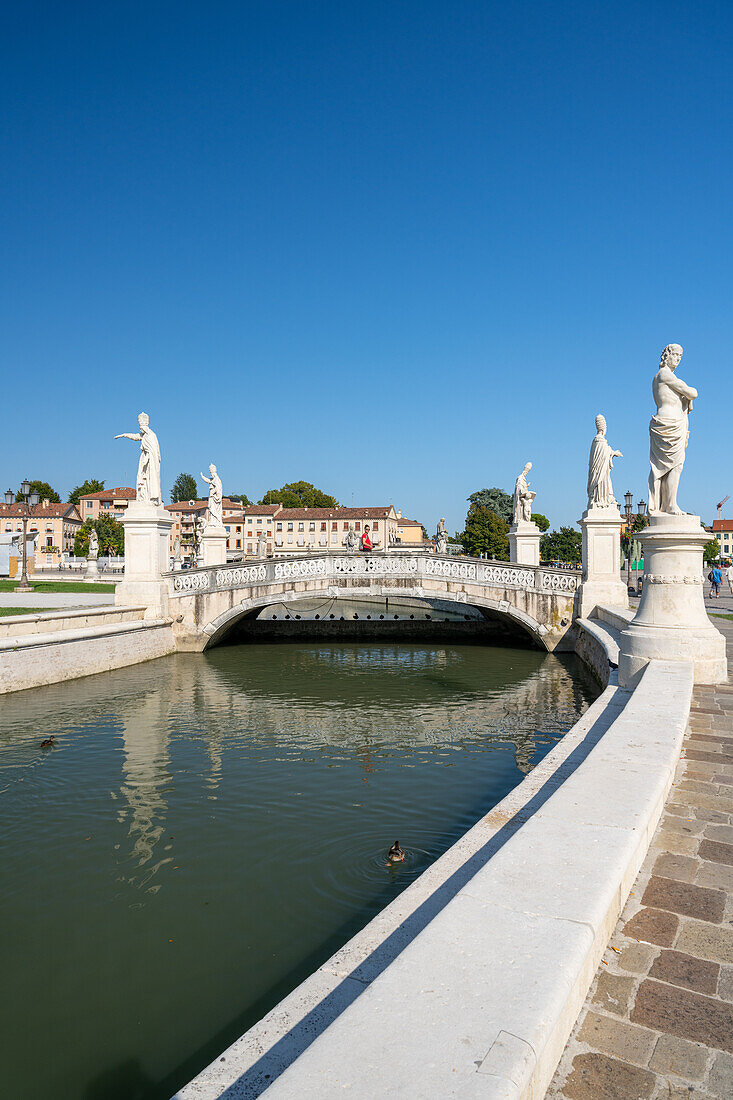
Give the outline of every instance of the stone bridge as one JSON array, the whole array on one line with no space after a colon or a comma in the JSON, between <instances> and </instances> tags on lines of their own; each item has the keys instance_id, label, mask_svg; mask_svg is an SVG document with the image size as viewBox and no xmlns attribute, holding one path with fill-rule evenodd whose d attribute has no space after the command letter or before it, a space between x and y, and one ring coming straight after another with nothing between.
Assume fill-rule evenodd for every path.
<instances>
[{"instance_id":1,"label":"stone bridge","mask_svg":"<svg viewBox=\"0 0 733 1100\"><path fill-rule=\"evenodd\" d=\"M326 553L213 566L165 574L169 613L172 618L178 649L202 650L223 640L232 628L246 616L255 617L260 610L272 604L317 598L403 597L479 609L486 619L499 619L527 634L538 646L549 651L574 648L573 619L580 572L467 558L444 557L423 553L388 552L369 555Z\"/></svg>"}]
</instances>

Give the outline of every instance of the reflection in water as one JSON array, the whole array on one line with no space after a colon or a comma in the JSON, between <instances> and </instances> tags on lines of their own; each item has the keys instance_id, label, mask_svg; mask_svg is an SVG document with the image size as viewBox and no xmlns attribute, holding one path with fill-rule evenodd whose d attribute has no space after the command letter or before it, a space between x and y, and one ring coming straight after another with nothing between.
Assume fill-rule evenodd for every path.
<instances>
[{"instance_id":1,"label":"reflection in water","mask_svg":"<svg viewBox=\"0 0 733 1100\"><path fill-rule=\"evenodd\" d=\"M0 747L0 857L4 871L0 903L2 967L15 1013L0 1034L7 1093L31 1099L98 1096L124 1065L140 1098L166 1097L381 908L518 782L574 722L596 692L572 662L532 651L465 646L340 643L229 647L202 655L181 655L4 699ZM33 1057L38 1005L55 1024L46 1037L46 1058ZM404 863L385 867L386 850L397 836L408 854ZM39 740L55 732L58 747L43 753ZM196 1051L197 1065L180 1066Z\"/></svg>"}]
</instances>

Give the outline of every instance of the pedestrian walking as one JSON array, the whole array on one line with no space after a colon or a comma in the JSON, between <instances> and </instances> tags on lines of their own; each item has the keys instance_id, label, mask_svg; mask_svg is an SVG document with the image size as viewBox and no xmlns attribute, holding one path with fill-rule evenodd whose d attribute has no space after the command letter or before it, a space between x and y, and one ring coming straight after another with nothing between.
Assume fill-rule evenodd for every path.
<instances>
[{"instance_id":1,"label":"pedestrian walking","mask_svg":"<svg viewBox=\"0 0 733 1100\"><path fill-rule=\"evenodd\" d=\"M731 593L733 596L733 563L729 563L726 571L726 575Z\"/></svg>"},{"instance_id":2,"label":"pedestrian walking","mask_svg":"<svg viewBox=\"0 0 733 1100\"><path fill-rule=\"evenodd\" d=\"M711 583L710 598L719 598L720 586L722 579L722 570L714 564L708 575L708 579Z\"/></svg>"}]
</instances>

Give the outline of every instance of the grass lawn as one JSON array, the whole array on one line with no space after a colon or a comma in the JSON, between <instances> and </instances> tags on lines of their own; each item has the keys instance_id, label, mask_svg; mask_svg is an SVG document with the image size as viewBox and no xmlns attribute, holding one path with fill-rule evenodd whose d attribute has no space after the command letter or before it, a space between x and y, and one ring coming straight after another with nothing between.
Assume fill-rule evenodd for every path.
<instances>
[{"instance_id":1,"label":"grass lawn","mask_svg":"<svg viewBox=\"0 0 733 1100\"><path fill-rule=\"evenodd\" d=\"M733 614L719 613L713 612L709 612L710 616L723 618L727 620L733 621Z\"/></svg>"},{"instance_id":2,"label":"grass lawn","mask_svg":"<svg viewBox=\"0 0 733 1100\"><path fill-rule=\"evenodd\" d=\"M51 609L44 609L28 607L0 607L0 617L7 616L11 616L29 614L39 614Z\"/></svg>"},{"instance_id":3,"label":"grass lawn","mask_svg":"<svg viewBox=\"0 0 733 1100\"><path fill-rule=\"evenodd\" d=\"M36 581L31 577L29 581L34 591L41 593L45 592L52 593L83 593L92 594L96 592L111 593L115 592L115 585L102 583L66 582ZM2 579L0 583L0 592L13 592L17 586L18 580L8 580Z\"/></svg>"}]
</instances>

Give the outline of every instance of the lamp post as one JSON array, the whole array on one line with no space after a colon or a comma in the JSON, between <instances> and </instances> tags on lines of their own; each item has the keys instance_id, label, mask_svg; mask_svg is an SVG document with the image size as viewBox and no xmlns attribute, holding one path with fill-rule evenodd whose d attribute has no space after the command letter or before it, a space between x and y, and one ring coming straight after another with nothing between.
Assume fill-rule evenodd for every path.
<instances>
[{"instance_id":1,"label":"lamp post","mask_svg":"<svg viewBox=\"0 0 733 1100\"><path fill-rule=\"evenodd\" d=\"M633 495L631 491L627 491L624 496L625 504L624 512L626 521L627 531L627 592L630 587L631 553L632 544L631 531L633 504Z\"/></svg>"},{"instance_id":2,"label":"lamp post","mask_svg":"<svg viewBox=\"0 0 733 1100\"><path fill-rule=\"evenodd\" d=\"M15 588L15 592L29 592L33 590L29 584L27 570L27 525L34 508L38 505L40 497L37 492L30 492L30 484L27 478L21 485L21 492L26 499L22 502L24 509L22 514L23 526L23 555L22 574L20 582ZM5 500L7 504L13 504L15 495L10 488L5 494Z\"/></svg>"}]
</instances>

